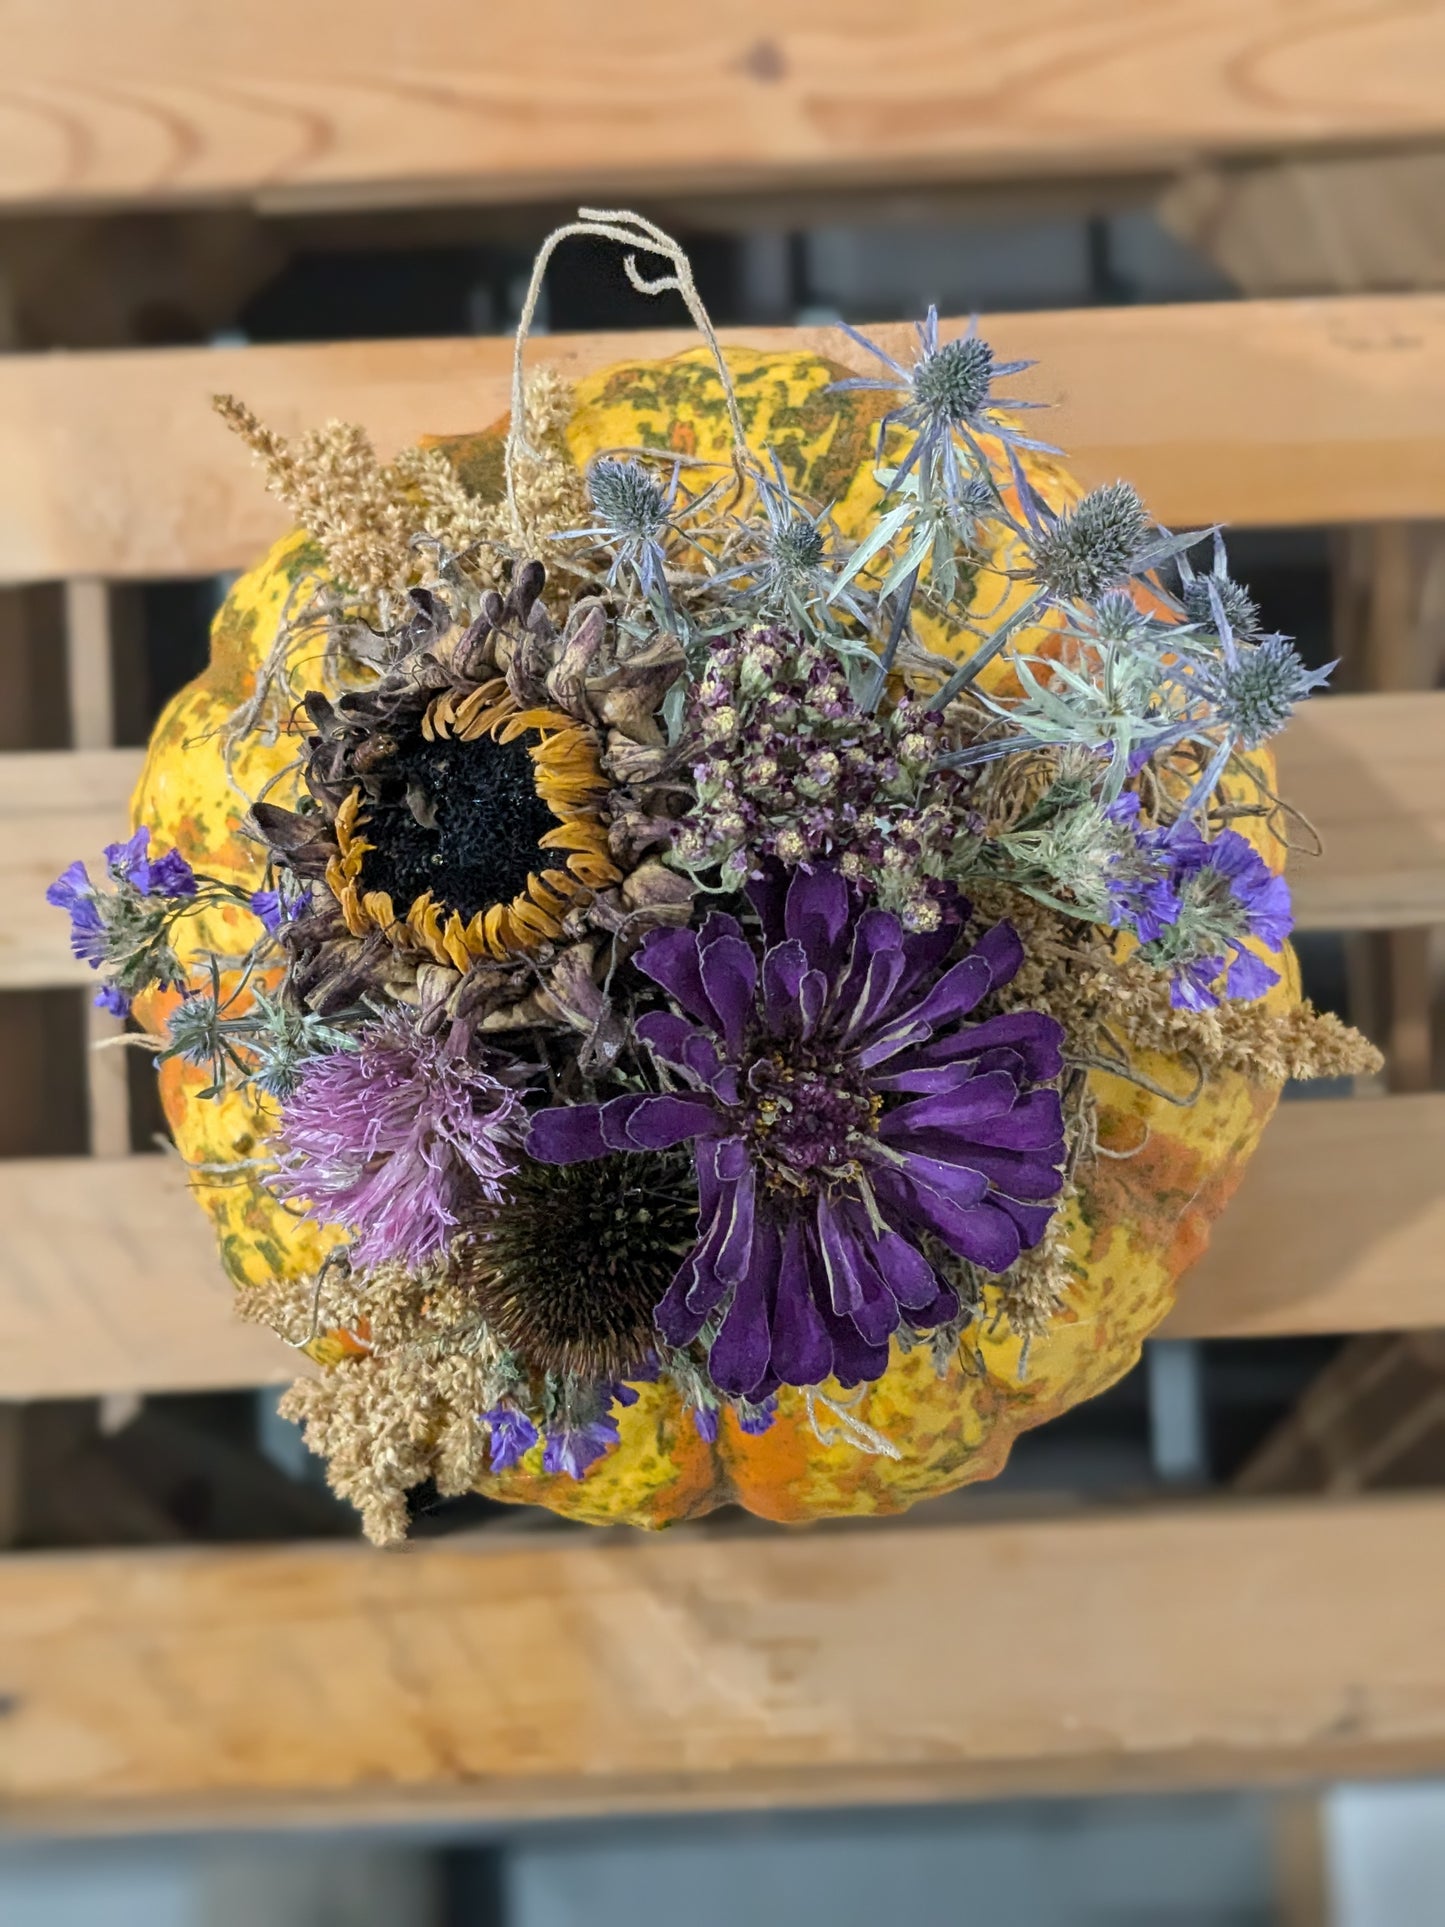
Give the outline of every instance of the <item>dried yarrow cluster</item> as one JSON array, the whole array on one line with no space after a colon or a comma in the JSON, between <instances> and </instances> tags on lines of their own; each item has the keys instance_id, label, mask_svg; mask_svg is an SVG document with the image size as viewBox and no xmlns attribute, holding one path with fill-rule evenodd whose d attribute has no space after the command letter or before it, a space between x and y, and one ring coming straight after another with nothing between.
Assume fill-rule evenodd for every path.
<instances>
[{"instance_id":1,"label":"dried yarrow cluster","mask_svg":"<svg viewBox=\"0 0 1445 1927\"><path fill-rule=\"evenodd\" d=\"M508 446L502 501L473 499L438 450L381 463L360 431L335 426L287 446L235 403L224 408L328 560L330 580L293 612L234 731L300 728L294 794L254 804L269 868L259 890L208 877L138 835L108 850L100 881L75 864L52 890L113 1011L155 984L181 990L156 1050L205 1067L211 1092L248 1084L274 1108L268 1181L276 1197L347 1234L321 1278L279 1287L261 1308L297 1345L330 1347L332 1370L289 1400L375 1537L396 1536L415 1483L462 1490L488 1465L581 1476L613 1447L638 1380L662 1377L708 1440L725 1408L750 1432L768 1427L780 1392L875 1381L897 1347L928 1344L945 1370L986 1318L1044 1331L1073 1280L1066 1211L1095 1151L1091 1068L1130 1074L1131 1045L1273 1079L1370 1070L1374 1053L1335 1019L1261 1006L1290 926L1288 889L1233 824L1239 769L1319 681L1284 637L1266 634L1216 535L1164 533L1122 482L1056 510L1034 492L1002 365L975 333L944 342L931 313L909 363L876 351L880 373L836 385L881 390L877 517L851 546L773 452L749 449L722 353L716 366L736 438L727 486L695 489L669 460L615 451L580 474L565 457L566 391L543 379ZM184 920L219 906L255 917L250 953L182 966ZM1019 558L1010 615L987 620L989 536L1003 531ZM921 610L957 639L942 658L914 633ZM640 224L637 244L664 254L696 303L674 244Z\"/></svg>"}]
</instances>

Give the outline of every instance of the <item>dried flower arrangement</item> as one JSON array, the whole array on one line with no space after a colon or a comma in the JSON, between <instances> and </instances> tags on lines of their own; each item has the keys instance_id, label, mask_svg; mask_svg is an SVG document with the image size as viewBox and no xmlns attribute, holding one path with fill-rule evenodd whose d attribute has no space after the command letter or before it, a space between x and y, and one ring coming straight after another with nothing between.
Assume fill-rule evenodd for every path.
<instances>
[{"instance_id":1,"label":"dried flower arrangement","mask_svg":"<svg viewBox=\"0 0 1445 1927\"><path fill-rule=\"evenodd\" d=\"M1369 1045L1286 990L1285 811L1270 790L1269 740L1324 677L1266 631L1215 530L1171 534L1125 482L1079 494L997 388L1028 364L999 362L976 331L942 341L931 312L908 362L853 336L876 373L840 371L809 391L866 410L865 512L846 532L837 502L816 499L796 435L759 443L755 368L720 349L677 246L649 222L588 213L547 242L519 336L510 425L490 498L440 446L380 464L360 430L334 426L290 446L222 400L307 533L260 652L219 725L197 733L187 697L137 808L166 791L160 776L216 759L239 787L222 830L186 821L208 868L169 848L157 856L147 826L105 852L105 880L73 864L49 894L71 917L75 952L105 974L99 1001L151 1028L142 1032L193 1117L210 1105L231 1121L198 1183L236 1181L251 1202L234 1267L250 1308L327 1367L288 1396L377 1539L399 1536L408 1491L492 1479L508 1497L588 1484L618 1457L631 1408L662 1391L702 1442L737 1450L805 1424L820 1455L908 1460L907 1406L891 1432L849 1399L922 1353L943 1384L998 1373L987 1348L1006 1344L1013 1377L1070 1317L1094 1173L1142 1146L1108 1142L1100 1089L1134 1088L1187 1107L1202 1088L1249 1073L1257 1128L1284 1077L1361 1072L1377 1062ZM679 290L700 326L705 350L670 366L722 422L717 461L689 453L685 435L572 460L565 443L575 397L553 375L523 383L523 348L542 271L557 243L575 232L621 243L636 285ZM725 1496L715 1481L648 1513L620 1500L581 1515L657 1519ZM955 1453L938 1485L995 1469ZM653 1428L643 1442L681 1462L677 1432ZM660 281L644 281L635 254L663 257Z\"/></svg>"}]
</instances>

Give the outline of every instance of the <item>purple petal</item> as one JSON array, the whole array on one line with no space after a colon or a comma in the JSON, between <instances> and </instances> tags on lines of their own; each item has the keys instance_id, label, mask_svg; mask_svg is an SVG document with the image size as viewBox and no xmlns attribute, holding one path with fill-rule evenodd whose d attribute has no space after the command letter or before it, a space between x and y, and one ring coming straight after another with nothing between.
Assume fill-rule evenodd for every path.
<instances>
[{"instance_id":1,"label":"purple petal","mask_svg":"<svg viewBox=\"0 0 1445 1927\"><path fill-rule=\"evenodd\" d=\"M808 1241L802 1224L796 1220L789 1223L783 1242L772 1323L772 1368L783 1383L799 1386L819 1384L832 1371L833 1347L817 1305L808 1258Z\"/></svg>"},{"instance_id":2,"label":"purple petal","mask_svg":"<svg viewBox=\"0 0 1445 1927\"><path fill-rule=\"evenodd\" d=\"M850 1317L863 1338L872 1345L882 1345L900 1322L898 1303L869 1257L864 1241L851 1229L842 1211L820 1196L817 1207L817 1222L820 1248L829 1285L829 1299L835 1312Z\"/></svg>"},{"instance_id":3,"label":"purple petal","mask_svg":"<svg viewBox=\"0 0 1445 1927\"><path fill-rule=\"evenodd\" d=\"M777 1275L781 1243L775 1226L760 1219L753 1242L751 1261L737 1282L734 1294L708 1358L709 1372L718 1389L734 1396L746 1396L761 1383L768 1369L770 1352L769 1311L770 1285Z\"/></svg>"},{"instance_id":4,"label":"purple petal","mask_svg":"<svg viewBox=\"0 0 1445 1927\"><path fill-rule=\"evenodd\" d=\"M716 1274L728 1282L737 1282L751 1269L755 1224L755 1176L750 1164L738 1178L723 1185L720 1206L724 1235L715 1263Z\"/></svg>"},{"instance_id":5,"label":"purple petal","mask_svg":"<svg viewBox=\"0 0 1445 1927\"><path fill-rule=\"evenodd\" d=\"M608 1147L602 1133L602 1106L592 1104L548 1109L534 1115L526 1145L527 1153L539 1163L567 1164L601 1158L607 1154Z\"/></svg>"},{"instance_id":6,"label":"purple petal","mask_svg":"<svg viewBox=\"0 0 1445 1927\"><path fill-rule=\"evenodd\" d=\"M1279 980L1279 974L1256 955L1247 951L1239 951L1229 967L1226 977L1226 989L1231 998L1250 1001L1262 996Z\"/></svg>"},{"instance_id":7,"label":"purple petal","mask_svg":"<svg viewBox=\"0 0 1445 1927\"><path fill-rule=\"evenodd\" d=\"M740 936L718 935L708 941L705 934L700 949L700 969L703 988L717 1016L729 1053L735 1057L740 1053L752 1014L757 982L757 963L751 948ZM709 919L709 928L721 919Z\"/></svg>"},{"instance_id":8,"label":"purple petal","mask_svg":"<svg viewBox=\"0 0 1445 1927\"><path fill-rule=\"evenodd\" d=\"M763 962L762 978L765 1015L770 1031L785 1036L798 1028L800 988L808 967L807 953L800 942L794 939L773 946L766 951Z\"/></svg>"},{"instance_id":9,"label":"purple petal","mask_svg":"<svg viewBox=\"0 0 1445 1927\"><path fill-rule=\"evenodd\" d=\"M700 1096L660 1095L642 1097L626 1114L621 1133L625 1141L616 1148L655 1151L667 1149L697 1136L716 1131L719 1123L718 1112L710 1099ZM631 1101L623 1098L605 1106L605 1113L617 1113L621 1105ZM604 1114L603 1128L612 1142L608 1116Z\"/></svg>"},{"instance_id":10,"label":"purple petal","mask_svg":"<svg viewBox=\"0 0 1445 1927\"><path fill-rule=\"evenodd\" d=\"M644 1042L655 1057L678 1068L691 1069L686 1053L689 1045L700 1039L710 1050L714 1049L705 1033L700 1031L686 1019L670 1011L652 1011L638 1018L635 1025L636 1035Z\"/></svg>"},{"instance_id":11,"label":"purple petal","mask_svg":"<svg viewBox=\"0 0 1445 1927\"><path fill-rule=\"evenodd\" d=\"M82 903L89 904L95 894L95 888L89 878L84 862L77 860L70 864L45 892L45 900L50 905L71 913Z\"/></svg>"},{"instance_id":12,"label":"purple petal","mask_svg":"<svg viewBox=\"0 0 1445 1927\"><path fill-rule=\"evenodd\" d=\"M788 936L802 942L812 965L831 975L837 969L841 939L847 926L850 905L847 884L838 872L827 867L811 871L797 870L790 881L785 908L785 926Z\"/></svg>"},{"instance_id":13,"label":"purple petal","mask_svg":"<svg viewBox=\"0 0 1445 1927\"><path fill-rule=\"evenodd\" d=\"M650 934L635 958L638 968L665 990L687 1014L710 1029L716 1025L716 1015L703 987L697 935L690 929L656 931Z\"/></svg>"},{"instance_id":14,"label":"purple petal","mask_svg":"<svg viewBox=\"0 0 1445 1927\"><path fill-rule=\"evenodd\" d=\"M969 1078L955 1088L906 1103L885 1114L879 1127L879 1136L888 1144L907 1140L922 1132L929 1132L940 1142L952 1138L963 1144L973 1140L975 1129L1001 1113L1008 1113L1018 1098L1017 1086L1012 1079L998 1072Z\"/></svg>"}]
</instances>

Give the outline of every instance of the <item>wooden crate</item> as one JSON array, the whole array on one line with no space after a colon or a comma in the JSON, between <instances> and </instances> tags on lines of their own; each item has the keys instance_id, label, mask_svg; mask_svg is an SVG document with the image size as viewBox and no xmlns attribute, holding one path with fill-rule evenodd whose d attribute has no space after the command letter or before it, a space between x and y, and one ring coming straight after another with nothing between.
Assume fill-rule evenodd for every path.
<instances>
[{"instance_id":1,"label":"wooden crate","mask_svg":"<svg viewBox=\"0 0 1445 1927\"><path fill-rule=\"evenodd\" d=\"M1232 1783L1445 1768L1445 1662L1437 1627L1445 1496L1223 1503L1075 1517L817 1529L684 1531L667 1540L499 1531L384 1555L347 1545L0 1557L0 1813L16 1829L510 1816ZM342 73L329 8L76 3L7 22L8 90L0 115L0 204L27 213L207 202L275 209L595 194L934 186L1073 174L1163 177L1206 156L1304 152L1445 135L1445 6L1156 1L1146 9L1043 0L1019 23L974 0L918 0L899 19L857 0L750 0L678 31L652 0L619 0L600 29L570 0L510 13L415 0L404 13L375 0L347 8ZM0 756L0 990L78 988L87 980L39 893L62 864L116 832L139 758L114 746L112 585L242 566L281 526L246 458L207 412L211 391L235 389L283 433L336 414L365 422L386 453L423 431L481 425L505 408L507 344L478 340L0 358L0 585L63 583L72 747ZM1130 477L1166 522L1341 528L1364 569L1356 686L1407 681L1411 524L1445 518L1445 298L1398 296L989 317L995 347L1042 361L1034 386L1084 481ZM1379 935L1401 983L1387 1027L1399 1092L1285 1107L1167 1329L1191 1337L1402 1331L1445 1324L1445 1099L1420 1072L1424 943L1445 914L1445 693L1377 689L1315 703L1282 740L1283 788L1324 832L1327 855L1292 872L1303 928ZM280 1341L233 1322L209 1236L172 1162L133 1155L120 1054L99 1052L89 1073L89 1157L0 1161L0 1401L256 1386L290 1374ZM636 337L550 339L544 355L567 373L636 353ZM841 336L751 329L746 341L805 340L847 360ZM521 36L539 26L556 60L538 67Z\"/></svg>"}]
</instances>

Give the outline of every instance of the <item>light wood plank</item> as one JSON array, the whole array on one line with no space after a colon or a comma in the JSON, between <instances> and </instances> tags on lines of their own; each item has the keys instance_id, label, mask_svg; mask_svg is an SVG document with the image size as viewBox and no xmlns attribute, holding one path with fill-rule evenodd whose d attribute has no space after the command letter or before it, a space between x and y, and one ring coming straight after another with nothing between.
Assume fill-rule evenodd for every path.
<instances>
[{"instance_id":1,"label":"light wood plank","mask_svg":"<svg viewBox=\"0 0 1445 1927\"><path fill-rule=\"evenodd\" d=\"M11 1699L0 1758L0 1796L10 1828L268 1825L459 1817L481 1822L592 1813L847 1803L1419 1773L1445 1767L1445 1649L1438 1635L1445 1501L1428 1497L1305 1507L1266 1504L1047 1521L866 1529L812 1534L691 1532L658 1540L571 1535L548 1544L497 1533L387 1555L344 1546L13 1557L0 1566L0 1687ZM1003 1637L958 1641L958 1600L973 1599Z\"/></svg>"},{"instance_id":2,"label":"light wood plank","mask_svg":"<svg viewBox=\"0 0 1445 1927\"><path fill-rule=\"evenodd\" d=\"M15 907L0 923L0 990L94 984L94 973L70 954L67 919L43 900L46 887L78 856L93 867L103 847L126 834L130 791L139 772L140 756L135 750L94 750L90 751L16 753L0 756L0 900Z\"/></svg>"},{"instance_id":3,"label":"light wood plank","mask_svg":"<svg viewBox=\"0 0 1445 1927\"><path fill-rule=\"evenodd\" d=\"M990 317L985 326L998 351L1040 360L1018 386L1056 406L1043 423L1089 483L1129 476L1165 523L1318 524L1445 515L1445 296L1400 296L1307 302L1229 303ZM244 450L209 413L213 392L234 389L283 434L339 416L363 422L386 453L426 433L478 428L505 412L510 343L497 338L5 357L0 363L0 583L95 575L116 579L202 574L248 565L285 524ZM682 333L547 337L535 353L571 375L640 354L663 355L691 343ZM868 359L836 329L738 331L730 338L758 345L806 345L863 368ZM901 349L908 331L879 328L879 339Z\"/></svg>"},{"instance_id":4,"label":"light wood plank","mask_svg":"<svg viewBox=\"0 0 1445 1927\"><path fill-rule=\"evenodd\" d=\"M231 1289L223 1277L209 1223L188 1193L184 1169L172 1156L4 1161L0 1173L0 1401L227 1388L291 1379L298 1373L297 1357L268 1330L236 1320Z\"/></svg>"},{"instance_id":5,"label":"light wood plank","mask_svg":"<svg viewBox=\"0 0 1445 1927\"><path fill-rule=\"evenodd\" d=\"M1183 1285L1179 1305L1163 1327L1166 1336L1255 1336L1426 1328L1445 1323L1445 1194L1439 1179L1445 1164L1445 1093L1404 1097L1302 1101L1282 1105L1234 1201L1215 1226L1209 1252Z\"/></svg>"},{"instance_id":6,"label":"light wood plank","mask_svg":"<svg viewBox=\"0 0 1445 1927\"><path fill-rule=\"evenodd\" d=\"M206 1220L185 1191L184 1173L172 1159L6 1161L0 1173L0 1400L176 1390L267 1382L294 1376L298 1358L264 1331L234 1323ZM1212 1248L1184 1284L1179 1307L1164 1327L1167 1336L1254 1336L1422 1328L1445 1324L1445 1198L1438 1180L1445 1154L1445 1094L1403 1098L1290 1103L1276 1117L1235 1201L1216 1227Z\"/></svg>"},{"instance_id":7,"label":"light wood plank","mask_svg":"<svg viewBox=\"0 0 1445 1927\"><path fill-rule=\"evenodd\" d=\"M15 208L256 197L273 206L431 199L441 192L499 201L711 187L949 178L1169 166L1197 155L1417 139L1445 129L1438 75L1445 64L1445 13L1430 0L1378 0L1366 9L1332 0L1304 12L1287 0L1140 0L1099 9L1081 0L1044 0L1006 25L986 0L921 0L887 12L861 0L737 0L725 13L681 14L655 0L618 0L603 13L579 0L542 0L524 9L459 9L449 0L358 0L346 9L255 0L242 10L209 0L147 0L119 10L105 0L72 0L66 8L12 7L6 21L7 83L0 115L0 196Z\"/></svg>"},{"instance_id":8,"label":"light wood plank","mask_svg":"<svg viewBox=\"0 0 1445 1927\"><path fill-rule=\"evenodd\" d=\"M1302 929L1366 930L1399 929L1445 922L1445 695L1433 692L1328 697L1305 704L1278 741L1280 794L1314 826L1325 846L1322 858L1301 853L1290 860L1288 873ZM1309 841L1302 827L1290 832L1301 844Z\"/></svg>"}]
</instances>

